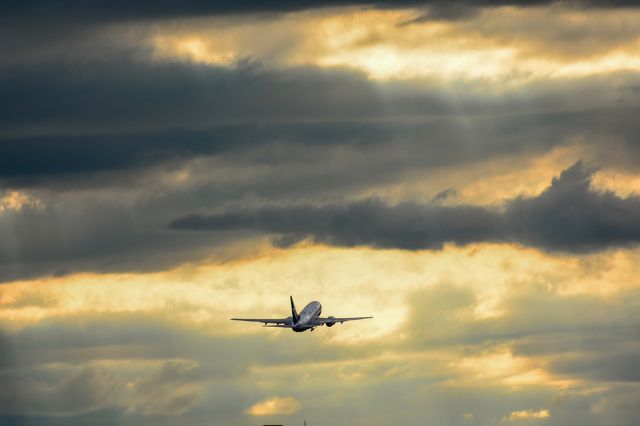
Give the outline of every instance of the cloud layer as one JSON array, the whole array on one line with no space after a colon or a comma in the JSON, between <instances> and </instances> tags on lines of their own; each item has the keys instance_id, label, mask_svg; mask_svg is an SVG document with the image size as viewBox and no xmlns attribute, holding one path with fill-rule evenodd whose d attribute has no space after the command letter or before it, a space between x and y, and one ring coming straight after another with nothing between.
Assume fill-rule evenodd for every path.
<instances>
[{"instance_id":1,"label":"cloud layer","mask_svg":"<svg viewBox=\"0 0 640 426\"><path fill-rule=\"evenodd\" d=\"M239 426L254 423L381 425L385 424L480 425L636 425L640 423L639 339L640 215L640 73L640 11L631 1L474 1L150 2L43 1L1 3L0 9L0 425ZM289 294L301 308L309 299L322 301L324 316L374 315L374 319L300 333L229 321L229 317L287 316Z\"/></svg>"},{"instance_id":2,"label":"cloud layer","mask_svg":"<svg viewBox=\"0 0 640 426\"><path fill-rule=\"evenodd\" d=\"M463 205L449 206L408 203L390 206L378 200L368 200L344 205L318 206L267 207L251 211L243 211L209 216L193 215L175 220L170 224L173 229L223 231L239 229L257 230L281 235L281 242L294 242L309 238L317 242L343 246L356 246L365 245L384 248L419 249L441 249L446 242L461 245L480 242L512 242L553 251L584 252L634 244L640 240L640 229L636 219L640 214L640 199L634 196L623 199L610 192L600 193L590 188L591 172L581 162L564 171L540 196L510 200L501 208Z\"/></svg>"},{"instance_id":3,"label":"cloud layer","mask_svg":"<svg viewBox=\"0 0 640 426\"><path fill-rule=\"evenodd\" d=\"M0 411L3 421L52 421L57 416L73 423L116 416L122 424L170 423L178 418L190 424L221 423L241 424L250 415L265 415L276 420L286 416L293 422L302 416L332 423L354 414L362 422L389 421L392 415L407 421L429 415L439 424L464 425L471 417L485 423L515 422L530 417L561 425L569 419L581 418L587 425L605 421L626 425L637 419L638 380L633 359L639 344L636 334L638 291L633 286L607 296L585 293L569 294L563 289L566 281L539 261L528 268L502 269L505 262L468 264L468 282L443 281L436 258L424 257L429 275L406 270L400 278L415 274L431 281L405 293L406 317L400 326L381 336L335 341L336 331L325 329L312 336L261 330L229 334L226 328L180 319L176 307L142 313L79 313L60 316L50 301L43 304L53 310L48 317L2 334L0 357L4 387L0 395ZM475 289L480 264L496 273L497 281L506 281L491 316L478 315L483 296L499 289L483 279ZM95 289L102 298L119 298L119 293ZM285 274L297 264L275 268ZM247 276L246 266L238 265L240 276ZM295 394L295 400L270 396ZM325 303L325 308L335 312L335 303ZM381 306L388 304L389 298L381 298ZM287 309L286 296L279 308ZM197 312L194 305L183 312ZM211 305L220 309L221 299ZM182 283L183 291L193 285ZM332 268L343 267L336 260ZM200 298L203 309L207 298Z\"/></svg>"}]
</instances>

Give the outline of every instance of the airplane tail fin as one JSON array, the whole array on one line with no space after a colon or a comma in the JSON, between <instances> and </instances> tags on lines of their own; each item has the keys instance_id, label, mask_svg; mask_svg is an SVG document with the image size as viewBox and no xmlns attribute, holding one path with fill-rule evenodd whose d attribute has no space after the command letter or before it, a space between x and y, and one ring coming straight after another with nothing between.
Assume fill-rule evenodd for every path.
<instances>
[{"instance_id":1,"label":"airplane tail fin","mask_svg":"<svg viewBox=\"0 0 640 426\"><path fill-rule=\"evenodd\" d=\"M299 316L296 309L292 296L290 296L291 307L292 317L293 322L295 323L299 320Z\"/></svg>"}]
</instances>

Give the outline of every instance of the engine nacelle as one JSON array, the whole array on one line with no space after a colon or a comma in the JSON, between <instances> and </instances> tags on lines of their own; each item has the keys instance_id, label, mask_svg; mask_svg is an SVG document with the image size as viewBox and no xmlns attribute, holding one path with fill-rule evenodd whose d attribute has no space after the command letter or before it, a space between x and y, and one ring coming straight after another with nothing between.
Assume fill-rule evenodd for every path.
<instances>
[{"instance_id":1,"label":"engine nacelle","mask_svg":"<svg viewBox=\"0 0 640 426\"><path fill-rule=\"evenodd\" d=\"M328 327L331 327L337 323L334 321L329 321L324 324ZM333 316L329 316L328 319L334 319L334 317Z\"/></svg>"}]
</instances>

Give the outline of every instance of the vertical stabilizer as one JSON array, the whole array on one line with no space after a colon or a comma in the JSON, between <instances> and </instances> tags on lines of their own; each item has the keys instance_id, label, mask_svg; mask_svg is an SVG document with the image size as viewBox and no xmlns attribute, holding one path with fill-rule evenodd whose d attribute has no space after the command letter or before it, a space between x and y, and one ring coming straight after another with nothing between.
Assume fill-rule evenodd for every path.
<instances>
[{"instance_id":1,"label":"vertical stabilizer","mask_svg":"<svg viewBox=\"0 0 640 426\"><path fill-rule=\"evenodd\" d=\"M298 322L299 318L292 296L290 296L291 308L292 315L292 319L294 324Z\"/></svg>"}]
</instances>

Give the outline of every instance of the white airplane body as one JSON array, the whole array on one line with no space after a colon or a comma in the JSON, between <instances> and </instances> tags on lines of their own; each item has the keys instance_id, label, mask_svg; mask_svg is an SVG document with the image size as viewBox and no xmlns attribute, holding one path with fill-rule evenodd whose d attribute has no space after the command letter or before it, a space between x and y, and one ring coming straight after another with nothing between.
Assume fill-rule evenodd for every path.
<instances>
[{"instance_id":1,"label":"white airplane body","mask_svg":"<svg viewBox=\"0 0 640 426\"><path fill-rule=\"evenodd\" d=\"M304 309L298 314L292 297L290 297L292 316L285 318L269 319L247 318L231 318L231 320L264 323L265 327L289 328L296 332L302 332L308 330L313 330L317 327L325 325L330 328L337 323L343 323L347 321L359 320L373 318L370 316L361 317L339 318L331 316L324 318L320 317L322 306L318 301L313 301L306 305Z\"/></svg>"}]
</instances>

